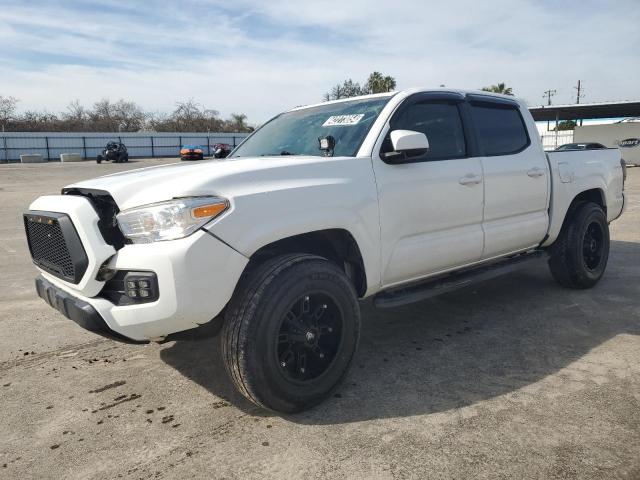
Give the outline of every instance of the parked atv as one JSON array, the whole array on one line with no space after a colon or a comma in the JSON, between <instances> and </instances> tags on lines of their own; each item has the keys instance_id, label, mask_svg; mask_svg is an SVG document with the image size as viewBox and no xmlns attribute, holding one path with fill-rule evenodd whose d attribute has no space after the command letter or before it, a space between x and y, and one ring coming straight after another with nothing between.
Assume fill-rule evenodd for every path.
<instances>
[{"instance_id":1,"label":"parked atv","mask_svg":"<svg viewBox=\"0 0 640 480\"><path fill-rule=\"evenodd\" d=\"M232 149L232 148L229 144L223 143L218 143L214 145L213 144L214 158L225 158L231 153Z\"/></svg>"},{"instance_id":2,"label":"parked atv","mask_svg":"<svg viewBox=\"0 0 640 480\"><path fill-rule=\"evenodd\" d=\"M106 146L102 153L103 154L98 155L96 160L99 165L103 161L112 161L115 163L119 163L128 162L129 157L127 149L125 145L121 142L109 141Z\"/></svg>"}]
</instances>

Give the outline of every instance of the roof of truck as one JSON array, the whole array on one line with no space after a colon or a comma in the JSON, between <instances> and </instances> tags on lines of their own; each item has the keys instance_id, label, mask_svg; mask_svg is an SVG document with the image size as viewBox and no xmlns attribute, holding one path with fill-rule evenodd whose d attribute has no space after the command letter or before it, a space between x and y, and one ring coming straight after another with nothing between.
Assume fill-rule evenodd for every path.
<instances>
[{"instance_id":1,"label":"roof of truck","mask_svg":"<svg viewBox=\"0 0 640 480\"><path fill-rule=\"evenodd\" d=\"M472 94L489 96L507 99L521 103L517 97L505 95L479 90L470 90L454 89L443 87L424 87L420 88L412 88L395 91L373 94L343 98L336 100L314 103L316 104L303 105L292 108L291 111L299 110L318 106L336 103L340 103L357 100L373 98L391 97L400 94L404 94L409 95L414 93L429 92L440 92L457 93L463 95Z\"/></svg>"}]
</instances>

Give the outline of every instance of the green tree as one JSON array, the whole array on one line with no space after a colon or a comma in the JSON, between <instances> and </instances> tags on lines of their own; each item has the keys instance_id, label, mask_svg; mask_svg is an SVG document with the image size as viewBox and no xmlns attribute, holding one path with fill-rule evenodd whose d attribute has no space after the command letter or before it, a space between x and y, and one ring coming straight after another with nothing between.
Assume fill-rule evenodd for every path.
<instances>
[{"instance_id":1,"label":"green tree","mask_svg":"<svg viewBox=\"0 0 640 480\"><path fill-rule=\"evenodd\" d=\"M243 114L232 113L231 118L228 122L229 128L230 126L230 131L239 132L243 132L250 131L250 127L246 124L247 115Z\"/></svg>"},{"instance_id":2,"label":"green tree","mask_svg":"<svg viewBox=\"0 0 640 480\"><path fill-rule=\"evenodd\" d=\"M560 122L559 121L557 128L558 131L569 130L574 130L577 124L576 121L572 120L565 120Z\"/></svg>"},{"instance_id":3,"label":"green tree","mask_svg":"<svg viewBox=\"0 0 640 480\"><path fill-rule=\"evenodd\" d=\"M384 76L381 72L373 71L369 76L363 88L363 89L367 94L382 93L391 91L395 89L396 85L396 81L393 77L389 76Z\"/></svg>"},{"instance_id":4,"label":"green tree","mask_svg":"<svg viewBox=\"0 0 640 480\"><path fill-rule=\"evenodd\" d=\"M337 84L328 92L323 95L324 101L337 100L343 98L347 98L362 95L387 92L396 88L396 80L390 76L384 76L381 72L374 71L369 76L366 82L362 86L359 82L355 82L350 78L345 80L341 83Z\"/></svg>"},{"instance_id":5,"label":"green tree","mask_svg":"<svg viewBox=\"0 0 640 480\"><path fill-rule=\"evenodd\" d=\"M507 87L505 83L497 83L499 84L488 86L489 87L484 87L480 90L500 94L514 96L513 91L511 87Z\"/></svg>"}]
</instances>

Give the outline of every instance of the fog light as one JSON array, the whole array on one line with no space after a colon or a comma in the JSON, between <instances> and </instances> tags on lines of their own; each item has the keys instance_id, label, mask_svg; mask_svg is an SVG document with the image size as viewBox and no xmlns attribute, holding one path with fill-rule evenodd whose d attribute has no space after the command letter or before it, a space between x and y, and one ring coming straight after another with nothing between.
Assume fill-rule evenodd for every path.
<instances>
[{"instance_id":1,"label":"fog light","mask_svg":"<svg viewBox=\"0 0 640 480\"><path fill-rule=\"evenodd\" d=\"M140 303L153 301L157 300L158 296L157 275L152 272L140 272L131 271L127 272L124 272L124 283L126 286L126 291L125 295L135 303Z\"/></svg>"},{"instance_id":2,"label":"fog light","mask_svg":"<svg viewBox=\"0 0 640 480\"><path fill-rule=\"evenodd\" d=\"M100 296L109 300L115 305L119 306L148 303L158 300L159 296L159 291L157 275L153 272L147 271L135 271L117 270L111 279L106 282L100 294Z\"/></svg>"}]
</instances>

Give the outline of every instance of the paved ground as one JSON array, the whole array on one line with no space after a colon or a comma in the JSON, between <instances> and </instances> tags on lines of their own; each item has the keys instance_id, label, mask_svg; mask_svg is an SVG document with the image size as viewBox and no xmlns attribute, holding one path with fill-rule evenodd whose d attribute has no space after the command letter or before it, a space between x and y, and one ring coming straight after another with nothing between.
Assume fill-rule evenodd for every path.
<instances>
[{"instance_id":1,"label":"paved ground","mask_svg":"<svg viewBox=\"0 0 640 480\"><path fill-rule=\"evenodd\" d=\"M35 196L57 192L65 183L153 163L148 160L124 165L103 164L0 165L0 410L0 478L456 478L534 478L583 479L640 478L640 168L630 171L628 213L612 225L612 253L604 280L592 291L567 291L556 286L542 265L485 284L408 307L382 312L363 304L364 333L353 371L335 398L308 413L287 417L271 416L255 409L234 392L221 364L218 338L145 345L123 345L85 332L37 299L32 284L35 273L25 246L20 215Z\"/></svg>"}]
</instances>

